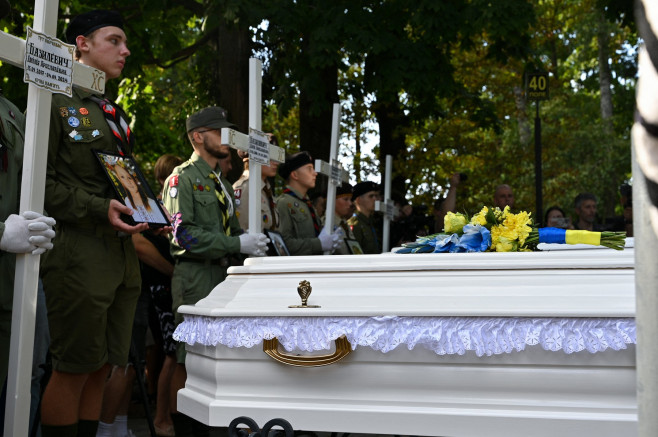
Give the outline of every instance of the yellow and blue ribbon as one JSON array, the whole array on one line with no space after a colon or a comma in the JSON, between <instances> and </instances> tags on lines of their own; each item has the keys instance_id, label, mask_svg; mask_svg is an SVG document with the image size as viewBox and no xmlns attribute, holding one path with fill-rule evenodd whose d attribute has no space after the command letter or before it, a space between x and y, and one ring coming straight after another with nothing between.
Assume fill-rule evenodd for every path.
<instances>
[{"instance_id":1,"label":"yellow and blue ribbon","mask_svg":"<svg viewBox=\"0 0 658 437\"><path fill-rule=\"evenodd\" d=\"M579 230L568 230L556 228L552 228L542 228L538 229L539 239L539 243L571 244L584 244L600 246L601 244L601 232L594 232Z\"/></svg>"}]
</instances>

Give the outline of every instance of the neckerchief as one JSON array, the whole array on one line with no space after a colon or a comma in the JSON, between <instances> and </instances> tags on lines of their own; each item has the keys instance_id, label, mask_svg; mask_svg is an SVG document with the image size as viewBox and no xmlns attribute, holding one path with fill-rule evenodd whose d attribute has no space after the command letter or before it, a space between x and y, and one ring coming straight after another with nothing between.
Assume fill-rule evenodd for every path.
<instances>
[{"instance_id":1,"label":"neckerchief","mask_svg":"<svg viewBox=\"0 0 658 437\"><path fill-rule=\"evenodd\" d=\"M98 104L104 114L107 123L111 130L112 130L119 153L123 156L132 154L135 140L132 132L127 121L126 122L127 117L125 113L120 107L113 103L107 98L101 99L92 95L89 98Z\"/></svg>"},{"instance_id":2,"label":"neckerchief","mask_svg":"<svg viewBox=\"0 0 658 437\"><path fill-rule=\"evenodd\" d=\"M263 190L265 193L268 200L269 205L273 223L271 229L275 230L278 226L277 217L275 210L276 207L275 204L272 191L267 182L266 181Z\"/></svg>"},{"instance_id":3,"label":"neckerchief","mask_svg":"<svg viewBox=\"0 0 658 437\"><path fill-rule=\"evenodd\" d=\"M226 195L225 188L221 182L218 175L213 171L209 176L214 182L215 188L215 192L216 196L219 201L219 204L222 215L222 222L224 233L229 237L231 233L229 221L230 216L233 215L233 209L231 200L230 195Z\"/></svg>"},{"instance_id":4,"label":"neckerchief","mask_svg":"<svg viewBox=\"0 0 658 437\"><path fill-rule=\"evenodd\" d=\"M288 188L283 191L284 194L288 194L300 200L301 201L305 202L309 209L312 218L316 236L320 235L320 228L316 213L313 207L312 203L308 197L306 197L303 199L299 198L295 193L295 192Z\"/></svg>"}]
</instances>

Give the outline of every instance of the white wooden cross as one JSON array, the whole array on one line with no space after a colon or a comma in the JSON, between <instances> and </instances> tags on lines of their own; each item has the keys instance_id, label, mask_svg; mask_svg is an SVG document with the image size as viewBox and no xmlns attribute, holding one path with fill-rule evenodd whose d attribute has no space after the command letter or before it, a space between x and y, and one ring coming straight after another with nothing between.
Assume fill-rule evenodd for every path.
<instances>
[{"instance_id":1,"label":"white wooden cross","mask_svg":"<svg viewBox=\"0 0 658 437\"><path fill-rule=\"evenodd\" d=\"M384 213L383 228L382 249L382 253L390 251L390 222L395 216L397 212L397 209L391 199L392 156L386 154L384 192L384 202L376 201L375 206L375 210Z\"/></svg>"},{"instance_id":2,"label":"white wooden cross","mask_svg":"<svg viewBox=\"0 0 658 437\"><path fill-rule=\"evenodd\" d=\"M21 254L16 256L16 270L13 300L9 368L7 380L7 391L4 436L28 436L30 401L30 389L39 265L40 257L29 254ZM46 164L52 94L29 83L26 117L25 139L20 206L20 213L29 210L43 213ZM49 35L55 35L57 26L58 0L35 0L33 30ZM73 69L73 82L86 90L100 95L104 92L105 76L103 72L75 62ZM23 69L25 55L25 41L12 35L0 32L0 59Z\"/></svg>"},{"instance_id":3,"label":"white wooden cross","mask_svg":"<svg viewBox=\"0 0 658 437\"><path fill-rule=\"evenodd\" d=\"M336 190L337 186L344 182L349 182L349 174L337 161L340 132L341 108L339 103L333 104L332 130L330 148L329 163L318 159L315 160L315 171L328 176L329 180L327 191L327 197L325 217L325 227L330 234L333 233L334 226L335 204Z\"/></svg>"},{"instance_id":4,"label":"white wooden cross","mask_svg":"<svg viewBox=\"0 0 658 437\"><path fill-rule=\"evenodd\" d=\"M260 215L261 207L261 165L268 165L270 160L281 163L285 162L285 153L284 149L268 143L267 137L262 131L262 100L261 96L262 70L262 64L260 60L250 57L249 66L249 136L229 128L222 128L221 135L223 143L238 150L249 152L249 181L248 226L250 234L262 233L262 219Z\"/></svg>"}]
</instances>

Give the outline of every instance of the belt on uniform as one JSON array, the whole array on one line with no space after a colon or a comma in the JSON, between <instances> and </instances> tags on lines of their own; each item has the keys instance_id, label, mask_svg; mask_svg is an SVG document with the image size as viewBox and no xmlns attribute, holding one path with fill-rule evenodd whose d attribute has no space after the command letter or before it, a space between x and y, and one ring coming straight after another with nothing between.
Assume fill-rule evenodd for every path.
<instances>
[{"instance_id":1,"label":"belt on uniform","mask_svg":"<svg viewBox=\"0 0 658 437\"><path fill-rule=\"evenodd\" d=\"M222 258L210 259L188 258L176 258L176 264L187 262L195 263L199 264L203 264L207 266L218 265L222 267L226 267L230 266L230 261L228 257L220 257Z\"/></svg>"}]
</instances>

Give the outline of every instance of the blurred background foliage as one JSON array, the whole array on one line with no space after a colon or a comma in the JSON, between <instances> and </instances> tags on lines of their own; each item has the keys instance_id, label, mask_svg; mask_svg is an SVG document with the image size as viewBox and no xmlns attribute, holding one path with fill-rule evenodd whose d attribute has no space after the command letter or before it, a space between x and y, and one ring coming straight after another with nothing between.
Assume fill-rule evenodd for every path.
<instances>
[{"instance_id":1,"label":"blurred background foliage","mask_svg":"<svg viewBox=\"0 0 658 437\"><path fill-rule=\"evenodd\" d=\"M263 129L274 134L288 151L308 150L316 158L328 159L333 102L342 103L341 160L351 173L353 181L381 179L385 154L394 155L393 191L414 205L432 207L433 201L446 193L452 172L466 173L469 179L459 186L457 209L471 213L492 202L493 188L504 182L514 187L518 208L535 212L534 124L537 113L542 121L543 206L560 205L570 214L575 194L585 191L598 195L600 219L619 213L619 185L630 180L630 129L632 124L639 43L632 13L632 2L617 0L418 0L411 2L400 0L109 0L102 7L119 10L124 17L131 55L121 78L107 83L107 93L128 111L138 140L137 159L148 174L158 156L169 152L186 158L192 152L184 133L186 116L203 107L215 104L229 109L229 118L245 133L248 127L248 57L257 57L263 61ZM24 109L28 90L20 69L4 64L0 68L4 95ZM32 1L12 0L13 14L0 22L3 31L23 37L32 20ZM550 76L550 99L538 104L525 99L525 73L545 70ZM81 0L61 0L57 37L63 38L68 18L97 6ZM236 180L242 169L237 156L229 179Z\"/></svg>"}]
</instances>

